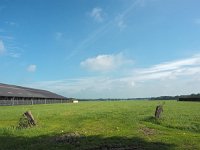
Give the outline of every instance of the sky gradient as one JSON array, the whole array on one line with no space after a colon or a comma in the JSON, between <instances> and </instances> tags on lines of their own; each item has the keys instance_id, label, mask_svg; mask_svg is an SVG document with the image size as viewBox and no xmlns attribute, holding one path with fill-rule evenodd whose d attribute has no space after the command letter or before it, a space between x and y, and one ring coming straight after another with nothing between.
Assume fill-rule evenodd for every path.
<instances>
[{"instance_id":1,"label":"sky gradient","mask_svg":"<svg viewBox=\"0 0 200 150\"><path fill-rule=\"evenodd\" d=\"M125 98L146 97L166 95L176 95L196 93L200 92L200 0L93 0L5 0L0 0L0 82L49 90L68 97L83 98Z\"/></svg>"}]
</instances>

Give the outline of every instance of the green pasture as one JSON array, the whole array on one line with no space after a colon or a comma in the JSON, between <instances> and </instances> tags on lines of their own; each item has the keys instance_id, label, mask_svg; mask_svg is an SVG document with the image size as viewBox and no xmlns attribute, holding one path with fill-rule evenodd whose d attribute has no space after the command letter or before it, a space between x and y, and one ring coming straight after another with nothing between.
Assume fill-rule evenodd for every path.
<instances>
[{"instance_id":1,"label":"green pasture","mask_svg":"<svg viewBox=\"0 0 200 150\"><path fill-rule=\"evenodd\" d=\"M164 111L160 120L155 120L153 116L156 106L163 103L163 101L151 101L139 100L137 101L109 101L81 102L77 104L68 103L62 104L53 104L13 106L0 106L0 149L5 150L19 150L24 149L28 150L49 149L82 149L121 149L141 149L139 150L148 149L156 150L155 149L165 150L178 149L192 150L200 149L200 102L187 102L165 101L164 107ZM19 119L23 113L28 110L31 111L34 117L37 122L37 126L31 128L23 129L17 128Z\"/></svg>"}]
</instances>

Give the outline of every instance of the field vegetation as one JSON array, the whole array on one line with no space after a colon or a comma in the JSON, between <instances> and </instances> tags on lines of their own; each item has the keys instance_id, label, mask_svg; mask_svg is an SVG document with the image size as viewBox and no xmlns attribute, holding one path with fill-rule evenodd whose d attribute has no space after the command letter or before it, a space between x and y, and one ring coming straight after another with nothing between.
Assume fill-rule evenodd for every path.
<instances>
[{"instance_id":1,"label":"field vegetation","mask_svg":"<svg viewBox=\"0 0 200 150\"><path fill-rule=\"evenodd\" d=\"M157 105L162 104L163 101L158 101L137 100L133 101L121 101L81 102L77 104L68 103L64 104L34 105L12 106L0 106L0 149L4 150L37 149L101 149L151 149L153 150L158 149L162 150L173 149L182 149L189 150L200 149L200 103L196 102L187 102L165 101L163 114L159 120L154 119L154 112ZM37 122L37 126L30 128L22 129L17 127L21 116L27 110L31 111Z\"/></svg>"}]
</instances>

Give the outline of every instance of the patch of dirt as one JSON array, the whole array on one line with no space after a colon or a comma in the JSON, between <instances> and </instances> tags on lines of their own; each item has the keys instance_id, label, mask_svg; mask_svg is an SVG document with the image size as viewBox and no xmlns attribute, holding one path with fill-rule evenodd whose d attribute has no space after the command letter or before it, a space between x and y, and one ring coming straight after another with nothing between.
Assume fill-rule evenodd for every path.
<instances>
[{"instance_id":1,"label":"patch of dirt","mask_svg":"<svg viewBox=\"0 0 200 150\"><path fill-rule=\"evenodd\" d=\"M144 127L140 127L139 131L141 132L146 136L152 135L156 134L156 130L154 129L149 128L145 126Z\"/></svg>"},{"instance_id":2,"label":"patch of dirt","mask_svg":"<svg viewBox=\"0 0 200 150\"><path fill-rule=\"evenodd\" d=\"M79 135L81 134L75 133L66 133L59 136L57 136L54 138L54 142L59 143L64 143L74 145L78 145L80 143L80 139L84 136Z\"/></svg>"},{"instance_id":3,"label":"patch of dirt","mask_svg":"<svg viewBox=\"0 0 200 150\"><path fill-rule=\"evenodd\" d=\"M130 146L122 146L111 144L113 145L102 145L98 147L94 147L90 149L86 149L89 150L144 150L142 148Z\"/></svg>"}]
</instances>

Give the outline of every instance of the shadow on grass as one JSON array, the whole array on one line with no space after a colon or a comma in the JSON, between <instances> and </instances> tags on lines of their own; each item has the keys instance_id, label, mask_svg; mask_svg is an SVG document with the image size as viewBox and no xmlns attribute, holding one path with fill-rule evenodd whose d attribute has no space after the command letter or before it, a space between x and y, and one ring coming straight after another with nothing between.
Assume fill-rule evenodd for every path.
<instances>
[{"instance_id":1,"label":"shadow on grass","mask_svg":"<svg viewBox=\"0 0 200 150\"><path fill-rule=\"evenodd\" d=\"M200 133L200 124L198 123L193 123L189 126L185 126L183 123L182 126L176 126L172 124L168 124L164 123L163 124L164 118L156 119L155 117L151 116L146 118L143 120L143 121L152 123L157 125L161 125L161 126L173 129L177 129L185 131L188 131L196 133Z\"/></svg>"},{"instance_id":2,"label":"shadow on grass","mask_svg":"<svg viewBox=\"0 0 200 150\"><path fill-rule=\"evenodd\" d=\"M152 122L151 123L160 125L163 119L164 118L156 119L155 117L151 116L147 117L142 121L148 122Z\"/></svg>"},{"instance_id":3,"label":"shadow on grass","mask_svg":"<svg viewBox=\"0 0 200 150\"><path fill-rule=\"evenodd\" d=\"M59 149L64 150L68 149L83 150L157 150L155 149L164 150L171 150L175 148L175 145L163 143L161 142L148 142L143 139L136 137L129 138L121 137L113 137L91 136L83 136L75 133L67 133L65 134L53 136L48 136L26 137L17 137L9 135L4 136L0 136L0 149L5 150L11 150L15 149L16 150L27 149L31 150L35 149L40 150L46 149L50 150Z\"/></svg>"}]
</instances>

